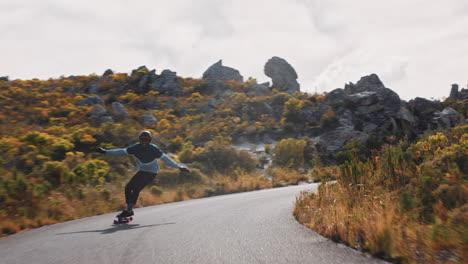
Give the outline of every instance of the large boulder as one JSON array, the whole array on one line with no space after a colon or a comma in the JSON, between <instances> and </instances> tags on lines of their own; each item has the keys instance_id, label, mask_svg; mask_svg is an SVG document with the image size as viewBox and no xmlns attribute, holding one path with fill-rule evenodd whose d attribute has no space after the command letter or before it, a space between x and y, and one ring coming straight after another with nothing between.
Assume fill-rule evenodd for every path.
<instances>
[{"instance_id":1,"label":"large boulder","mask_svg":"<svg viewBox=\"0 0 468 264\"><path fill-rule=\"evenodd\" d=\"M398 95L390 89L385 87L376 74L362 77L356 84L346 84L344 89L336 89L330 92L325 98L325 103L329 104L336 112L338 118L342 118L344 113L352 112L345 118L360 123L359 127L367 132L371 132L387 123L393 118L397 118L401 107L401 101Z\"/></svg>"},{"instance_id":2,"label":"large boulder","mask_svg":"<svg viewBox=\"0 0 468 264\"><path fill-rule=\"evenodd\" d=\"M219 61L208 68L203 74L203 80L208 81L206 82L217 81L226 81L233 80L239 82L243 82L243 78L240 74L238 70L225 66L222 65L222 60L219 60Z\"/></svg>"},{"instance_id":3,"label":"large boulder","mask_svg":"<svg viewBox=\"0 0 468 264\"><path fill-rule=\"evenodd\" d=\"M9 81L9 77L7 76L1 76L0 79L0 81L3 81L8 82Z\"/></svg>"},{"instance_id":4,"label":"large boulder","mask_svg":"<svg viewBox=\"0 0 468 264\"><path fill-rule=\"evenodd\" d=\"M249 116L251 120L261 120L262 116L266 115L267 116L274 116L274 111L271 105L266 102L257 102L253 101L255 102L247 102L242 109L244 113L245 113Z\"/></svg>"},{"instance_id":5,"label":"large boulder","mask_svg":"<svg viewBox=\"0 0 468 264\"><path fill-rule=\"evenodd\" d=\"M318 143L321 147L321 148L325 150L327 154L333 156L342 150L342 147L349 141L356 138L364 142L368 139L368 135L363 132L355 130L347 126L342 126L327 132L313 139L313 141Z\"/></svg>"},{"instance_id":6,"label":"large boulder","mask_svg":"<svg viewBox=\"0 0 468 264\"><path fill-rule=\"evenodd\" d=\"M145 127L152 126L152 125L156 125L158 121L157 120L151 112L147 112L143 114L143 122L142 122Z\"/></svg>"},{"instance_id":7,"label":"large boulder","mask_svg":"<svg viewBox=\"0 0 468 264\"><path fill-rule=\"evenodd\" d=\"M107 69L103 74L103 76L112 75L115 73L110 69Z\"/></svg>"},{"instance_id":8,"label":"large boulder","mask_svg":"<svg viewBox=\"0 0 468 264\"><path fill-rule=\"evenodd\" d=\"M267 96L271 94L271 91L269 87L269 83L265 83L261 84L253 83L249 88L248 96L260 97Z\"/></svg>"},{"instance_id":9,"label":"large boulder","mask_svg":"<svg viewBox=\"0 0 468 264\"><path fill-rule=\"evenodd\" d=\"M448 107L443 110L443 111L439 112L439 111L435 112L434 117L431 122L436 126L433 128L449 128L457 125L465 121L462 115L452 108Z\"/></svg>"},{"instance_id":10,"label":"large boulder","mask_svg":"<svg viewBox=\"0 0 468 264\"><path fill-rule=\"evenodd\" d=\"M407 121L410 125L415 126L417 121L416 118L410 111L407 107L403 106L401 106L399 111L397 114L397 119Z\"/></svg>"},{"instance_id":11,"label":"large boulder","mask_svg":"<svg viewBox=\"0 0 468 264\"><path fill-rule=\"evenodd\" d=\"M151 85L151 90L153 90L161 93L162 94L166 94L172 96L179 96L183 94L182 87L179 82L176 72L171 71L167 69L162 71L161 75L157 76L153 81Z\"/></svg>"},{"instance_id":12,"label":"large boulder","mask_svg":"<svg viewBox=\"0 0 468 264\"><path fill-rule=\"evenodd\" d=\"M459 92L458 90L459 88L458 84L452 84L452 86L449 98L455 100L459 99L458 98Z\"/></svg>"},{"instance_id":13,"label":"large boulder","mask_svg":"<svg viewBox=\"0 0 468 264\"><path fill-rule=\"evenodd\" d=\"M414 99L410 100L408 104L410 109L415 115L420 116L427 116L432 117L432 116L434 112L442 110L442 105L440 102L436 101L432 101L424 98L417 97Z\"/></svg>"},{"instance_id":14,"label":"large boulder","mask_svg":"<svg viewBox=\"0 0 468 264\"><path fill-rule=\"evenodd\" d=\"M226 96L232 93L231 88L228 84L224 83L227 81L232 81L243 82L243 78L240 74L238 70L222 65L222 60L220 60L211 66L204 72L202 77L206 84L206 92L212 95L219 96Z\"/></svg>"},{"instance_id":15,"label":"large boulder","mask_svg":"<svg viewBox=\"0 0 468 264\"><path fill-rule=\"evenodd\" d=\"M149 71L145 65L144 65L142 66L141 66L136 69L132 70L131 75L132 76L138 75L142 75L148 72Z\"/></svg>"},{"instance_id":16,"label":"large boulder","mask_svg":"<svg viewBox=\"0 0 468 264\"><path fill-rule=\"evenodd\" d=\"M90 115L93 117L99 117L103 116L107 114L107 110L101 105L99 104L95 104L92 109L91 108Z\"/></svg>"},{"instance_id":17,"label":"large boulder","mask_svg":"<svg viewBox=\"0 0 468 264\"><path fill-rule=\"evenodd\" d=\"M264 72L268 77L272 78L272 89L278 89L279 91L286 92L292 94L292 93L300 91L300 86L297 80L298 76L296 72L292 66L285 60L279 57L275 56L268 60L264 67Z\"/></svg>"},{"instance_id":18,"label":"large boulder","mask_svg":"<svg viewBox=\"0 0 468 264\"><path fill-rule=\"evenodd\" d=\"M110 122L114 122L114 119L110 116L109 116L107 111L102 104L95 104L91 110L90 114L90 118L89 121L91 125L97 127L101 125L103 123Z\"/></svg>"},{"instance_id":19,"label":"large boulder","mask_svg":"<svg viewBox=\"0 0 468 264\"><path fill-rule=\"evenodd\" d=\"M361 79L355 84L352 83L345 85L345 91L350 94L352 94L369 91L371 92L380 89L385 88L385 86L384 85L376 74L372 74L367 76L361 77Z\"/></svg>"},{"instance_id":20,"label":"large boulder","mask_svg":"<svg viewBox=\"0 0 468 264\"><path fill-rule=\"evenodd\" d=\"M436 112L440 112L443 108L442 104L437 101L433 101L423 98L417 97L408 102L408 107L412 114L416 117L417 121L416 130L420 133L428 129L432 129L434 127L433 120Z\"/></svg>"},{"instance_id":21,"label":"large boulder","mask_svg":"<svg viewBox=\"0 0 468 264\"><path fill-rule=\"evenodd\" d=\"M371 134L386 133L389 131L395 133L407 127L399 127L400 124L415 123L415 119L411 112L403 106L402 102L397 94L390 89L385 87L376 74L373 74L362 77L356 84L350 83L345 85L344 89L336 89L327 94L323 103L319 104L315 110L305 108L300 111L307 120L313 124L317 124L319 121L322 126L320 131L313 127L311 127L307 134L311 136L320 144L325 156L329 157L330 162L347 142L356 137L364 143L369 138ZM325 113L330 113L326 118L324 120ZM400 119L405 121L399 122Z\"/></svg>"},{"instance_id":22,"label":"large boulder","mask_svg":"<svg viewBox=\"0 0 468 264\"><path fill-rule=\"evenodd\" d=\"M113 102L112 105L112 112L115 118L116 117L118 119L123 119L127 117L128 117L128 113L125 108L124 105L119 102Z\"/></svg>"},{"instance_id":23,"label":"large boulder","mask_svg":"<svg viewBox=\"0 0 468 264\"><path fill-rule=\"evenodd\" d=\"M77 103L76 106L92 106L97 104L100 105L104 106L105 104L104 100L100 97L98 96L90 96Z\"/></svg>"},{"instance_id":24,"label":"large boulder","mask_svg":"<svg viewBox=\"0 0 468 264\"><path fill-rule=\"evenodd\" d=\"M100 89L100 84L98 83L93 83L89 85L88 93L91 94L98 94Z\"/></svg>"},{"instance_id":25,"label":"large boulder","mask_svg":"<svg viewBox=\"0 0 468 264\"><path fill-rule=\"evenodd\" d=\"M449 98L453 100L459 100L463 101L464 100L468 100L468 89L466 89L462 88L460 92L458 84L452 84L452 86Z\"/></svg>"},{"instance_id":26,"label":"large boulder","mask_svg":"<svg viewBox=\"0 0 468 264\"><path fill-rule=\"evenodd\" d=\"M337 88L326 95L325 100L325 102L334 108L342 107L345 101L346 94L344 89L340 88Z\"/></svg>"},{"instance_id":27,"label":"large boulder","mask_svg":"<svg viewBox=\"0 0 468 264\"><path fill-rule=\"evenodd\" d=\"M142 93L147 92L149 84L157 78L156 74L154 69L148 72L147 72L140 76L137 82L137 84L136 91Z\"/></svg>"},{"instance_id":28,"label":"large boulder","mask_svg":"<svg viewBox=\"0 0 468 264\"><path fill-rule=\"evenodd\" d=\"M372 75L362 77L356 84L350 84L346 85L344 91L348 96L344 99L350 107L354 108L354 112L359 116L362 116L376 122L373 123L380 124L388 119L388 117L396 117L401 107L401 101L398 95L390 89L385 87L376 74L370 74Z\"/></svg>"},{"instance_id":29,"label":"large boulder","mask_svg":"<svg viewBox=\"0 0 468 264\"><path fill-rule=\"evenodd\" d=\"M299 115L303 121L304 120L307 124L314 126L315 126L319 125L322 118L327 112L331 110L331 107L326 104L322 103L313 106L309 106L305 107L299 111Z\"/></svg>"}]
</instances>

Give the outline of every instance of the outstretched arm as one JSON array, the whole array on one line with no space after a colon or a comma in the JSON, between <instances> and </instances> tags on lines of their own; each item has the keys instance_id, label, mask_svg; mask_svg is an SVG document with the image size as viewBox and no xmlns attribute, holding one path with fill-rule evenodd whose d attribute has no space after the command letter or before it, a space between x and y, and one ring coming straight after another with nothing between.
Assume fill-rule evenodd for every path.
<instances>
[{"instance_id":1,"label":"outstretched arm","mask_svg":"<svg viewBox=\"0 0 468 264\"><path fill-rule=\"evenodd\" d=\"M168 156L165 154L163 154L160 159L162 160L168 165L172 167L177 168L181 171L184 172L189 172L189 170L187 168L183 167L178 164Z\"/></svg>"},{"instance_id":2,"label":"outstretched arm","mask_svg":"<svg viewBox=\"0 0 468 264\"><path fill-rule=\"evenodd\" d=\"M97 149L96 148L96 152L103 154L107 154L115 156L121 156L128 155L126 149L119 149L107 150L101 147Z\"/></svg>"}]
</instances>

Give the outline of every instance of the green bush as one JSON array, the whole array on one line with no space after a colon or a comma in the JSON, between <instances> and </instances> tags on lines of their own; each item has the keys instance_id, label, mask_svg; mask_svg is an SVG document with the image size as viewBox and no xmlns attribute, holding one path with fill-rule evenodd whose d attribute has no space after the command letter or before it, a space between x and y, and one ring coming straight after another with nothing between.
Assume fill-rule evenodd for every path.
<instances>
[{"instance_id":1,"label":"green bush","mask_svg":"<svg viewBox=\"0 0 468 264\"><path fill-rule=\"evenodd\" d=\"M293 138L283 139L275 145L274 152L275 155L274 160L275 164L281 166L285 166L293 168L298 168L304 166L304 151L307 144L306 140L297 140Z\"/></svg>"},{"instance_id":2,"label":"green bush","mask_svg":"<svg viewBox=\"0 0 468 264\"><path fill-rule=\"evenodd\" d=\"M164 190L160 187L155 185L153 186L151 186L150 191L153 194L159 197L162 195L163 191Z\"/></svg>"},{"instance_id":3,"label":"green bush","mask_svg":"<svg viewBox=\"0 0 468 264\"><path fill-rule=\"evenodd\" d=\"M255 169L256 161L248 152L237 151L234 147L217 142L212 141L207 144L203 151L194 157L194 161L195 161L203 165L203 172L210 174L219 173L228 175L232 175L234 171L239 170L247 172L251 172Z\"/></svg>"},{"instance_id":4,"label":"green bush","mask_svg":"<svg viewBox=\"0 0 468 264\"><path fill-rule=\"evenodd\" d=\"M73 169L73 173L76 175L77 179L80 183L95 185L103 184L102 178L106 177L110 169L110 167L107 162L103 161L104 160L91 159L82 164L78 165Z\"/></svg>"},{"instance_id":5,"label":"green bush","mask_svg":"<svg viewBox=\"0 0 468 264\"><path fill-rule=\"evenodd\" d=\"M41 171L43 178L49 182L54 186L57 186L63 183L67 174L71 172L70 171L67 165L62 162L58 161L48 161L43 164L43 167Z\"/></svg>"}]
</instances>

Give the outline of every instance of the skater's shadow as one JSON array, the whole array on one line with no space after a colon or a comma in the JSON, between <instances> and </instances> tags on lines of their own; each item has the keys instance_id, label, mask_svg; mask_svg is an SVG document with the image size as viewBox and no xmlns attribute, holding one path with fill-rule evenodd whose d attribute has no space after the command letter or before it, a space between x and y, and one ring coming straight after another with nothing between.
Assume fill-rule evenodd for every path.
<instances>
[{"instance_id":1,"label":"skater's shadow","mask_svg":"<svg viewBox=\"0 0 468 264\"><path fill-rule=\"evenodd\" d=\"M59 233L55 234L57 235L66 235L71 234L88 233L92 233L109 234L114 233L119 231L132 230L143 228L159 226L177 224L173 222L171 223L164 223L160 224L144 225L142 226L138 224L122 224L114 225L111 227L107 229L97 230L89 230L71 232Z\"/></svg>"}]
</instances>

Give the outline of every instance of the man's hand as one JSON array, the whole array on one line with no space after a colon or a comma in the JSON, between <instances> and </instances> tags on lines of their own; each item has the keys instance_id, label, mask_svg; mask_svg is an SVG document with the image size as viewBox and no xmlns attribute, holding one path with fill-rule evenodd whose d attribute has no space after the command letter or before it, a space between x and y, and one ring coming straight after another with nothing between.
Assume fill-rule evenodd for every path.
<instances>
[{"instance_id":1,"label":"man's hand","mask_svg":"<svg viewBox=\"0 0 468 264\"><path fill-rule=\"evenodd\" d=\"M179 167L180 172L188 172L186 173L190 172L189 169L188 169L184 167Z\"/></svg>"},{"instance_id":2,"label":"man's hand","mask_svg":"<svg viewBox=\"0 0 468 264\"><path fill-rule=\"evenodd\" d=\"M96 149L96 153L97 152L101 154L105 154L106 152L106 150L101 147L100 147Z\"/></svg>"}]
</instances>

